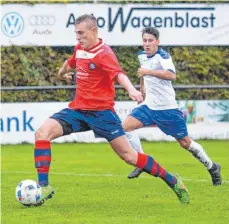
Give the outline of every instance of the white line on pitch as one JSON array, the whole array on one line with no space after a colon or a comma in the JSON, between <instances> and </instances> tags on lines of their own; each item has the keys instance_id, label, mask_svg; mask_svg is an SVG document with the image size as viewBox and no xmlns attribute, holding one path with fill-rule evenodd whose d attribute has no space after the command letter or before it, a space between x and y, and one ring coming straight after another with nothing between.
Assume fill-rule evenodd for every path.
<instances>
[{"instance_id":1,"label":"white line on pitch","mask_svg":"<svg viewBox=\"0 0 229 224\"><path fill-rule=\"evenodd\" d=\"M111 174L96 174L84 173L80 173L62 172L63 173L55 172L50 172L51 175L55 175L70 176L80 176L97 177L126 177L125 175ZM33 174L36 172L19 171L1 171L1 173L5 173L20 174ZM183 178L183 177L181 178L185 181L196 182L208 182L211 180L201 179L197 179ZM229 184L229 180L223 180L224 185L225 184ZM149 176L142 176L139 178L152 178Z\"/></svg>"}]
</instances>

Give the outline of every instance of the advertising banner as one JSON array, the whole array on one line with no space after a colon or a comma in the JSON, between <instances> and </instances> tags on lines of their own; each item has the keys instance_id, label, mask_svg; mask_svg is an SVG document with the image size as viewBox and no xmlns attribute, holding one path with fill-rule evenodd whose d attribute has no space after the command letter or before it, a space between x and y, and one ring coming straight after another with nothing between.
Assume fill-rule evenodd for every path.
<instances>
[{"instance_id":1,"label":"advertising banner","mask_svg":"<svg viewBox=\"0 0 229 224\"><path fill-rule=\"evenodd\" d=\"M151 26L158 28L160 32L161 45L174 45L178 46L191 45L229 45L229 4L225 3L219 4L164 4L160 5L146 4L81 4L36 4L32 5L20 4L4 4L0 6L2 11L1 22L1 29L2 45L6 46L13 45L58 46L73 46L77 43L74 31L74 24L77 17L83 14L92 14L97 18L97 22L99 29L99 36L104 39L107 44L119 46L120 45L133 46L142 44L141 35L141 31L144 27Z\"/></svg>"},{"instance_id":2,"label":"advertising banner","mask_svg":"<svg viewBox=\"0 0 229 224\"><path fill-rule=\"evenodd\" d=\"M49 116L69 106L67 102L59 103L2 103L1 107L0 124L1 144L14 144L26 142L30 143L34 143L34 135L36 131ZM229 100L213 100L211 101L179 101L178 104L183 113L188 126L189 135L194 139L229 139ZM148 128L144 128L137 130L137 132L141 138L150 141L158 141L162 140L169 141L174 141L174 138L165 134L157 127L150 127ZM91 130L87 132L73 134L59 138L54 142L104 142L106 139L96 138ZM123 101L115 103L115 109L117 113L122 120L137 106L135 102L127 101Z\"/></svg>"}]
</instances>

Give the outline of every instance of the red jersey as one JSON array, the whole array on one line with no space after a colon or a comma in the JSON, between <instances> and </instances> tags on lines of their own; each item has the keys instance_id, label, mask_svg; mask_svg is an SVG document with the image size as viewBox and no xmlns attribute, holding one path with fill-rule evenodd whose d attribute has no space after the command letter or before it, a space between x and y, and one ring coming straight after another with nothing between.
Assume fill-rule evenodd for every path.
<instances>
[{"instance_id":1,"label":"red jersey","mask_svg":"<svg viewBox=\"0 0 229 224\"><path fill-rule=\"evenodd\" d=\"M73 55L67 60L70 67L76 69L76 81L77 85L75 98L70 102L69 106L71 109L92 110L104 110L109 109L113 111L115 92L114 81L117 75L124 74L123 70L120 66L116 57L111 48L102 41L102 39L100 39L99 43L92 48L88 50L83 49L79 43L75 48Z\"/></svg>"}]
</instances>

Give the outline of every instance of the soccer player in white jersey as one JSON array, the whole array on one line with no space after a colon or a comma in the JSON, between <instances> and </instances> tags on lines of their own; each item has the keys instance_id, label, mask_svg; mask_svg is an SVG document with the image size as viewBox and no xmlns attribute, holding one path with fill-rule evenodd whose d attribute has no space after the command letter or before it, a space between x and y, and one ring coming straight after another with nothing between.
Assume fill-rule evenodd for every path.
<instances>
[{"instance_id":1,"label":"soccer player in white jersey","mask_svg":"<svg viewBox=\"0 0 229 224\"><path fill-rule=\"evenodd\" d=\"M155 125L163 132L174 137L179 142L180 146L187 150L189 152L207 168L211 176L213 185L216 186L222 183L220 172L221 166L213 162L206 153L201 145L189 138L185 121L182 113L178 108L175 98L175 93L171 81L176 79L176 71L171 57L168 53L158 46L159 44L159 32L156 28L148 27L143 29L142 34L143 46L144 50L137 55L141 66L138 70L137 73L141 80L141 91L145 96L145 101L132 111L132 113L123 121L123 127L126 132L130 142L137 152L143 153L140 141L137 135L132 132L133 130L144 127ZM138 177L144 170L137 168L127 177L130 178Z\"/></svg>"}]
</instances>

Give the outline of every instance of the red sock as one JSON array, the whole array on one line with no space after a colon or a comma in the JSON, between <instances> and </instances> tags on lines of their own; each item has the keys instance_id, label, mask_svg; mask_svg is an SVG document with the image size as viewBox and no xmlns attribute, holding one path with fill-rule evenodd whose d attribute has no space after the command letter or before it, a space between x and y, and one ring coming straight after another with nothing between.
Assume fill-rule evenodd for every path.
<instances>
[{"instance_id":1,"label":"red sock","mask_svg":"<svg viewBox=\"0 0 229 224\"><path fill-rule=\"evenodd\" d=\"M171 187L173 187L177 182L177 181L176 177L175 177L168 172L162 167L151 157L145 154L139 153L138 154L138 158L136 166L141 169L142 169L149 174L150 174L156 177L160 177L163 180Z\"/></svg>"},{"instance_id":2,"label":"red sock","mask_svg":"<svg viewBox=\"0 0 229 224\"><path fill-rule=\"evenodd\" d=\"M34 155L35 163L35 167L37 168L38 178L38 182L41 186L43 185L47 185L49 184L48 179L49 171L51 160L51 146L50 141L44 140L37 140L35 143Z\"/></svg>"}]
</instances>

